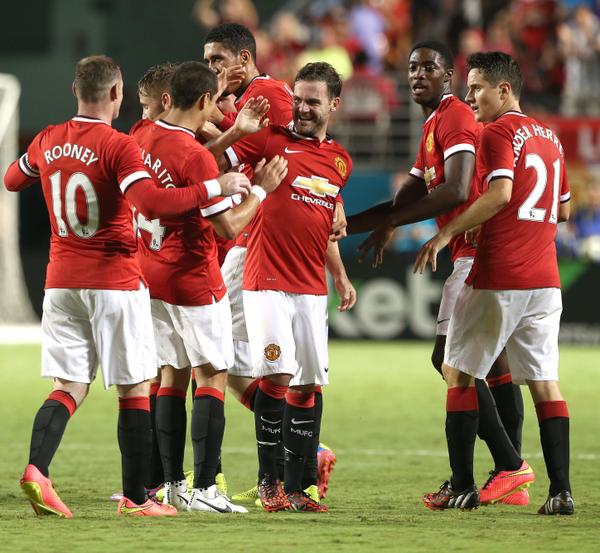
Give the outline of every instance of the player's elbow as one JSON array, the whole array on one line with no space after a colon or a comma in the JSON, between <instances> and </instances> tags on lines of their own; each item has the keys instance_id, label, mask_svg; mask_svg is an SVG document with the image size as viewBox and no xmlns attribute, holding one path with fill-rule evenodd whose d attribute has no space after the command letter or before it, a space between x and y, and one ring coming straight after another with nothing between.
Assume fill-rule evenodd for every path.
<instances>
[{"instance_id":1,"label":"player's elbow","mask_svg":"<svg viewBox=\"0 0 600 553\"><path fill-rule=\"evenodd\" d=\"M232 240L236 238L239 232L231 222L226 219L224 220L214 221L213 226L216 233L222 238L228 240Z\"/></svg>"}]
</instances>

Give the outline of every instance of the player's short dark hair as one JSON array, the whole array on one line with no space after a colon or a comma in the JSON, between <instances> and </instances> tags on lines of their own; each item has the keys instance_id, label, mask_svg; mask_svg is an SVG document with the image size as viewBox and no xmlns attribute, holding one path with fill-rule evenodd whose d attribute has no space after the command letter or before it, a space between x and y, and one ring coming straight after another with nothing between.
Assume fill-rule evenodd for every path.
<instances>
[{"instance_id":1,"label":"player's short dark hair","mask_svg":"<svg viewBox=\"0 0 600 553\"><path fill-rule=\"evenodd\" d=\"M178 65L178 64L170 62L166 62L161 64L156 65L149 68L138 82L138 93L144 94L155 98L165 92L169 92L170 90L172 77Z\"/></svg>"},{"instance_id":2,"label":"player's short dark hair","mask_svg":"<svg viewBox=\"0 0 600 553\"><path fill-rule=\"evenodd\" d=\"M87 103L95 103L101 100L108 91L121 77L121 71L119 65L112 59L103 55L97 55L84 58L77 62L75 69L74 85L78 98Z\"/></svg>"},{"instance_id":3,"label":"player's short dark hair","mask_svg":"<svg viewBox=\"0 0 600 553\"><path fill-rule=\"evenodd\" d=\"M414 43L409 53L409 58L416 49L429 49L438 53L443 61L446 69L454 69L454 56L450 48L445 44L441 42L432 40L427 40Z\"/></svg>"},{"instance_id":4,"label":"player's short dark hair","mask_svg":"<svg viewBox=\"0 0 600 553\"><path fill-rule=\"evenodd\" d=\"M305 65L299 70L294 79L294 83L301 81L307 81L312 82L316 81L321 82L325 82L327 86L329 99L332 99L340 96L342 88L342 80L340 75L329 63L323 62L313 62Z\"/></svg>"},{"instance_id":5,"label":"player's short dark hair","mask_svg":"<svg viewBox=\"0 0 600 553\"><path fill-rule=\"evenodd\" d=\"M496 51L497 52L481 52L470 55L467 59L467 70L477 69L481 71L486 80L496 87L502 80L510 83L514 96L518 99L520 96L523 82L521 72L518 63L509 55L505 53Z\"/></svg>"},{"instance_id":6,"label":"player's short dark hair","mask_svg":"<svg viewBox=\"0 0 600 553\"><path fill-rule=\"evenodd\" d=\"M216 94L218 89L217 78L215 74L206 64L196 61L189 61L180 64L174 71L171 81L171 94L173 107L185 110L190 109L197 101L201 96L208 92L212 95Z\"/></svg>"},{"instance_id":7,"label":"player's short dark hair","mask_svg":"<svg viewBox=\"0 0 600 553\"><path fill-rule=\"evenodd\" d=\"M250 52L252 58L256 63L256 42L254 36L250 30L244 26L237 23L224 23L210 30L205 39L205 44L216 42L222 43L225 48L237 55L239 55L242 50L246 50Z\"/></svg>"}]
</instances>

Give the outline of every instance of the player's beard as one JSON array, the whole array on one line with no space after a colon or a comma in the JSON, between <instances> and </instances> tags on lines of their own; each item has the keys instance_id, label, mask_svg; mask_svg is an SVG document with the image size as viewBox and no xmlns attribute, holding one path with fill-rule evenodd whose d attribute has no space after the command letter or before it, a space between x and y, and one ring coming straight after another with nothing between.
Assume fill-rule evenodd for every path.
<instances>
[{"instance_id":1,"label":"player's beard","mask_svg":"<svg viewBox=\"0 0 600 553\"><path fill-rule=\"evenodd\" d=\"M316 137L322 129L328 123L321 117L317 117L313 116L308 119L303 119L298 116L294 116L294 127L296 132L304 136L311 137Z\"/></svg>"}]
</instances>

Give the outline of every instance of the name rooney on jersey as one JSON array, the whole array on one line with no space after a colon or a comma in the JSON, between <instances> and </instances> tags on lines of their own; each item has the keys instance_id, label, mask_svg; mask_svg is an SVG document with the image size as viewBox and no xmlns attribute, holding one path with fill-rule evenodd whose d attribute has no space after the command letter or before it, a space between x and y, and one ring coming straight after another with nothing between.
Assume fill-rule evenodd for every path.
<instances>
[{"instance_id":1,"label":"name rooney on jersey","mask_svg":"<svg viewBox=\"0 0 600 553\"><path fill-rule=\"evenodd\" d=\"M66 143L62 145L56 145L49 149L44 151L44 157L47 163L49 164L63 157L69 157L80 161L88 166L97 161L99 158L93 151L86 147L76 145L76 144Z\"/></svg>"},{"instance_id":2,"label":"name rooney on jersey","mask_svg":"<svg viewBox=\"0 0 600 553\"><path fill-rule=\"evenodd\" d=\"M166 168L161 169L163 164L161 160L157 157L153 162L151 155L142 148L141 150L142 154L142 158L145 165L149 167L153 172L160 183L166 186L170 184L174 185L172 177Z\"/></svg>"}]
</instances>

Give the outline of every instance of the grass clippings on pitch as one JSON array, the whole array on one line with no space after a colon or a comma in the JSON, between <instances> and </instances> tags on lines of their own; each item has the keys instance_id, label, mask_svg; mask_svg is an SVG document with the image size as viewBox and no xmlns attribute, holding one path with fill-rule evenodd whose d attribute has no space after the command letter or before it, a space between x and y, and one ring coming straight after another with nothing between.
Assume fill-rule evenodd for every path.
<instances>
[{"instance_id":1,"label":"grass clippings on pitch","mask_svg":"<svg viewBox=\"0 0 600 553\"><path fill-rule=\"evenodd\" d=\"M421 493L434 490L449 475L443 426L445 386L429 364L430 345L409 343L336 343L331 343L331 386L326 389L322 438L338 455L327 502L332 511L324 515L262 512L252 506L249 515L183 514L171 520L117 518L114 504L107 501L111 493L121 488L116 434L117 402L114 391L105 392L98 381L80 411L73 417L50 471L58 490L75 515L71 521L52 517L36 518L19 491L18 479L27 459L31 425L35 413L49 389L49 383L39 378L39 346L0 346L0 376L5 387L0 404L0 485L0 552L82 552L177 551L286 553L301 550L313 552L358 551L440 551L491 552L521 551L586 552L597 551L600 514L598 417L597 410L600 350L587 348L561 348L561 384L572 416L572 483L578 513L572 517L541 517L534 513L545 499L548 483L542 458L534 410L525 388L526 418L524 432L524 450L537 475L529 507L494 506L471 512L430 512L420 502ZM229 400L223 462L231 493L252 487L257 472L252 419L248 411ZM487 451L478 443L475 474L482 485L491 466ZM186 452L186 467L191 466L191 449Z\"/></svg>"}]
</instances>

